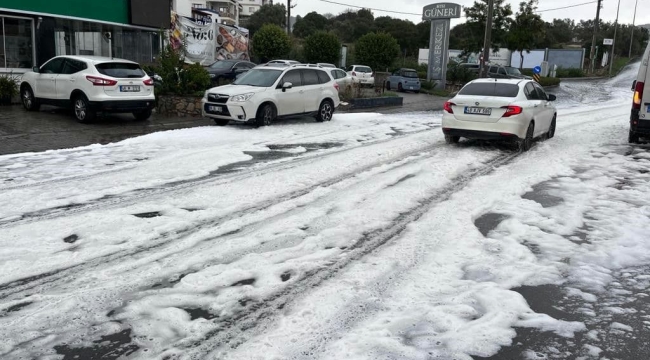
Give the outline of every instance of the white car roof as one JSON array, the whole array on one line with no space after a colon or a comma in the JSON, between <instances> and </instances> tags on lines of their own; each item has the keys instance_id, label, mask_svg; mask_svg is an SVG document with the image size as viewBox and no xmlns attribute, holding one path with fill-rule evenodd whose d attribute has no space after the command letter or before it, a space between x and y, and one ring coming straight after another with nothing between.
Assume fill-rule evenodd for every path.
<instances>
[{"instance_id":1,"label":"white car roof","mask_svg":"<svg viewBox=\"0 0 650 360\"><path fill-rule=\"evenodd\" d=\"M496 83L494 82L501 83L512 84L517 85L522 82L527 82L531 80L527 79L502 79L486 78L482 78L480 79L476 79L471 81L471 83Z\"/></svg>"},{"instance_id":2,"label":"white car roof","mask_svg":"<svg viewBox=\"0 0 650 360\"><path fill-rule=\"evenodd\" d=\"M69 55L62 55L56 57L62 57L77 60L88 62L94 64L112 62L117 62L137 64L136 62L124 59L98 56L91 56Z\"/></svg>"}]
</instances>

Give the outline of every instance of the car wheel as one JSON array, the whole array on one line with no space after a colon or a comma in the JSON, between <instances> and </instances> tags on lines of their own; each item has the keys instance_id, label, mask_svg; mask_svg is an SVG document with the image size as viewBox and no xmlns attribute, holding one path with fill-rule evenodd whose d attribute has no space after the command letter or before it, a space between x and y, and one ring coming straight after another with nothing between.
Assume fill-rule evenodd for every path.
<instances>
[{"instance_id":1,"label":"car wheel","mask_svg":"<svg viewBox=\"0 0 650 360\"><path fill-rule=\"evenodd\" d=\"M524 139L519 139L517 143L518 143L518 145L519 151L524 152L528 151L532 146L534 130L534 124L535 123L531 122L528 128Z\"/></svg>"},{"instance_id":2,"label":"car wheel","mask_svg":"<svg viewBox=\"0 0 650 360\"><path fill-rule=\"evenodd\" d=\"M331 121L334 112L334 108L331 101L329 100L323 100L323 101L320 105L316 118L317 122Z\"/></svg>"},{"instance_id":3,"label":"car wheel","mask_svg":"<svg viewBox=\"0 0 650 360\"><path fill-rule=\"evenodd\" d=\"M229 121L230 120L222 119L214 119L215 124L218 126L224 126L228 125Z\"/></svg>"},{"instance_id":4,"label":"car wheel","mask_svg":"<svg viewBox=\"0 0 650 360\"><path fill-rule=\"evenodd\" d=\"M460 138L460 136L445 135L445 142L448 144L456 144L459 142Z\"/></svg>"},{"instance_id":5,"label":"car wheel","mask_svg":"<svg viewBox=\"0 0 650 360\"><path fill-rule=\"evenodd\" d=\"M550 125L547 135L547 139L549 139L553 138L555 133L556 127L556 116L554 116Z\"/></svg>"},{"instance_id":6,"label":"car wheel","mask_svg":"<svg viewBox=\"0 0 650 360\"><path fill-rule=\"evenodd\" d=\"M401 83L398 83L398 90L399 92L403 92L404 91Z\"/></svg>"},{"instance_id":7,"label":"car wheel","mask_svg":"<svg viewBox=\"0 0 650 360\"><path fill-rule=\"evenodd\" d=\"M32 90L29 86L25 86L22 91L21 93L21 97L24 108L28 111L38 111L40 107L40 105L35 98Z\"/></svg>"},{"instance_id":8,"label":"car wheel","mask_svg":"<svg viewBox=\"0 0 650 360\"><path fill-rule=\"evenodd\" d=\"M256 118L256 126L270 126L275 119L276 112L274 106L270 104L266 104L259 108Z\"/></svg>"},{"instance_id":9,"label":"car wheel","mask_svg":"<svg viewBox=\"0 0 650 360\"><path fill-rule=\"evenodd\" d=\"M629 131L628 142L631 144L638 144L640 139L639 134L631 130Z\"/></svg>"},{"instance_id":10,"label":"car wheel","mask_svg":"<svg viewBox=\"0 0 650 360\"><path fill-rule=\"evenodd\" d=\"M388 80L386 83L386 90L391 90L390 83Z\"/></svg>"},{"instance_id":11,"label":"car wheel","mask_svg":"<svg viewBox=\"0 0 650 360\"><path fill-rule=\"evenodd\" d=\"M145 121L150 118L152 114L152 110L150 109L149 109L141 111L135 112L134 111L133 115L137 121Z\"/></svg>"},{"instance_id":12,"label":"car wheel","mask_svg":"<svg viewBox=\"0 0 650 360\"><path fill-rule=\"evenodd\" d=\"M75 98L73 102L74 109L74 113L76 120L83 123L91 121L95 118L96 114L93 110L90 109L90 105L87 99L84 95L80 95Z\"/></svg>"}]
</instances>

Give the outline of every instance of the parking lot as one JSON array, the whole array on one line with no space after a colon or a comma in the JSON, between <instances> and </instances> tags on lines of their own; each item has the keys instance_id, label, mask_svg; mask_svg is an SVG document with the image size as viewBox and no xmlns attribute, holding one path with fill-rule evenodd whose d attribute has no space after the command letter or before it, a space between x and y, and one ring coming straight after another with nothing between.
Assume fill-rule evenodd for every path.
<instances>
[{"instance_id":1,"label":"parking lot","mask_svg":"<svg viewBox=\"0 0 650 360\"><path fill-rule=\"evenodd\" d=\"M210 126L214 124L211 119L184 117L164 117L154 114L149 120L142 122L135 121L130 114L101 117L90 123L84 124L78 123L68 110L59 109L45 106L38 112L28 112L18 105L13 106L0 107L0 155L27 152L34 152L67 148L96 144L106 144L154 132L200 126ZM397 113L402 112L441 110L445 99L423 94L404 93L399 95L404 96L404 107L362 110L366 112ZM310 119L304 121L314 121Z\"/></svg>"}]
</instances>

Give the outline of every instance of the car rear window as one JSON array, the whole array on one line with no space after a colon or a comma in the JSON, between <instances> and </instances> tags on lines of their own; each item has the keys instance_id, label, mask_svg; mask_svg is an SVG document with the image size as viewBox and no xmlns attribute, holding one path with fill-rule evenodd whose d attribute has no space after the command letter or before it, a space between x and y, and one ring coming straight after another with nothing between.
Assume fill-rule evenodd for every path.
<instances>
[{"instance_id":1,"label":"car rear window","mask_svg":"<svg viewBox=\"0 0 650 360\"><path fill-rule=\"evenodd\" d=\"M411 78L417 78L418 76L417 72L413 71L405 71L403 74L404 77Z\"/></svg>"},{"instance_id":2,"label":"car rear window","mask_svg":"<svg viewBox=\"0 0 650 360\"><path fill-rule=\"evenodd\" d=\"M370 73L373 71L368 67L362 66L358 66L354 68L354 71L364 73Z\"/></svg>"},{"instance_id":3,"label":"car rear window","mask_svg":"<svg viewBox=\"0 0 650 360\"><path fill-rule=\"evenodd\" d=\"M102 74L108 76L118 78L142 78L147 74L143 71L138 64L128 63L112 62L107 63L101 63L95 65L96 69Z\"/></svg>"},{"instance_id":4,"label":"car rear window","mask_svg":"<svg viewBox=\"0 0 650 360\"><path fill-rule=\"evenodd\" d=\"M478 83L471 83L462 88L458 95L483 96L510 97L516 97L519 92L519 86L514 84L510 84L495 82L482 82Z\"/></svg>"}]
</instances>

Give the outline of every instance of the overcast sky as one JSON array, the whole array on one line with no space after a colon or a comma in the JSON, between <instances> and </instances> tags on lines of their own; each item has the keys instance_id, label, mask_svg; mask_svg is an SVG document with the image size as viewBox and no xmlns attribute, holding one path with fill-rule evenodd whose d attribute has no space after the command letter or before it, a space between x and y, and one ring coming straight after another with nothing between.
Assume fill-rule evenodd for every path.
<instances>
[{"instance_id":1,"label":"overcast sky","mask_svg":"<svg viewBox=\"0 0 650 360\"><path fill-rule=\"evenodd\" d=\"M590 0L539 0L539 10L544 20L550 21L554 18L571 18L577 20L595 19L596 7L595 1L589 4L551 11L543 11L543 10L559 8L590 2ZM422 8L426 5L439 2L446 2L446 0L435 1L427 0L331 0L337 3L416 14L421 14ZM322 14L329 13L337 14L347 10L349 6L333 4L320 0L292 0L292 4L298 4L291 13L303 16L311 11L315 11ZM632 23L634 12L635 0L620 0L620 8L619 23ZM603 0L603 8L601 12L601 18L605 21L615 21L618 0ZM636 24L645 24L650 23L650 3L646 0L640 0L637 11ZM373 10L375 17L382 16L389 16L407 19L417 23L421 20L421 16L385 12ZM471 6L475 0L458 0L453 2L465 6ZM520 0L506 0L513 7L513 12L517 11ZM452 20L452 26L464 20ZM276 3L281 3L286 0L276 0Z\"/></svg>"}]
</instances>

